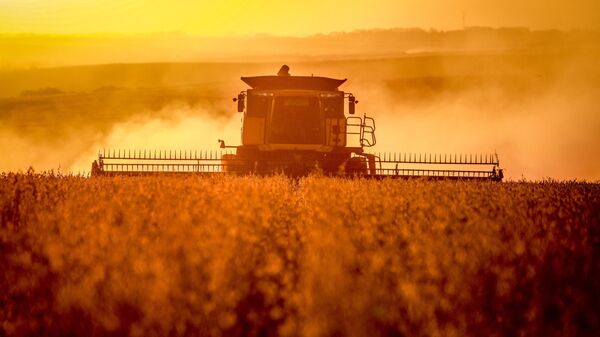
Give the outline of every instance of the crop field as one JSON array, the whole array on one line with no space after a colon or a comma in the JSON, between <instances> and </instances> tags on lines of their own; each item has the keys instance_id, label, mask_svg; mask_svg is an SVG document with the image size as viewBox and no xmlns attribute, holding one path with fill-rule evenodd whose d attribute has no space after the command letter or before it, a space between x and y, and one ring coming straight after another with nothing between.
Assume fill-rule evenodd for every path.
<instances>
[{"instance_id":1,"label":"crop field","mask_svg":"<svg viewBox=\"0 0 600 337\"><path fill-rule=\"evenodd\" d=\"M92 178L29 173L0 175L0 335L93 336L276 336L594 336L600 332L600 184L548 181L507 183L407 180L347 180L314 175L294 181L285 177L183 177Z\"/></svg>"}]
</instances>

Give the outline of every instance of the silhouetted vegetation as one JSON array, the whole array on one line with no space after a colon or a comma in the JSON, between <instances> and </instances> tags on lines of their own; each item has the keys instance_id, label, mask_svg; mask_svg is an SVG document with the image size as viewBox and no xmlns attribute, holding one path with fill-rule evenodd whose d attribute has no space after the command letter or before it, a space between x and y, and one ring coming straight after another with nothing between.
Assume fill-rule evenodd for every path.
<instances>
[{"instance_id":1,"label":"silhouetted vegetation","mask_svg":"<svg viewBox=\"0 0 600 337\"><path fill-rule=\"evenodd\" d=\"M60 89L56 88L40 88L42 89L30 90L26 90L21 92L20 96L24 97L33 96L45 96L58 95L65 94L65 92Z\"/></svg>"}]
</instances>

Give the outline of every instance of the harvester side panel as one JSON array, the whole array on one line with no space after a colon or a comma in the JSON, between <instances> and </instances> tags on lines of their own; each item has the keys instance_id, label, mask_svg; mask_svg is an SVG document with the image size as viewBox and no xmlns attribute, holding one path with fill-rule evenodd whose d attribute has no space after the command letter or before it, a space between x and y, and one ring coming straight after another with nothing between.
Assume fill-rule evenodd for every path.
<instances>
[{"instance_id":1,"label":"harvester side panel","mask_svg":"<svg viewBox=\"0 0 600 337\"><path fill-rule=\"evenodd\" d=\"M345 147L347 142L346 141L346 118L327 118L325 124L326 122L325 130L326 128L326 144L330 146Z\"/></svg>"},{"instance_id":2,"label":"harvester side panel","mask_svg":"<svg viewBox=\"0 0 600 337\"><path fill-rule=\"evenodd\" d=\"M266 116L268 116L272 106L273 95L262 92L258 92L255 90L247 90L247 98L248 104L244 113L244 117L242 127L242 144L247 145L257 145L264 144L266 131L265 127L266 123Z\"/></svg>"},{"instance_id":3,"label":"harvester side panel","mask_svg":"<svg viewBox=\"0 0 600 337\"><path fill-rule=\"evenodd\" d=\"M259 145L265 143L265 118L257 117L245 117L244 122L242 133L242 143L245 145Z\"/></svg>"}]
</instances>

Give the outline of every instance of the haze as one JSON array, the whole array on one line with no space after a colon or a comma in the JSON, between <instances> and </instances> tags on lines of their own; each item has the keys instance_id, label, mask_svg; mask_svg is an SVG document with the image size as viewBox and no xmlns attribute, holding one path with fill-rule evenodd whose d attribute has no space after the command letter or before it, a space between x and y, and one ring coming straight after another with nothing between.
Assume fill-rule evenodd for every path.
<instances>
[{"instance_id":1,"label":"haze","mask_svg":"<svg viewBox=\"0 0 600 337\"><path fill-rule=\"evenodd\" d=\"M417 27L443 29L456 29L468 26L512 27L516 26L537 29L598 29L600 25L600 3L595 0L568 1L564 0L492 0L488 1L468 0L445 1L421 0L322 1L316 0L289 1L271 0L198 1L194 0L149 1L135 0L52 0L1 0L0 5L0 32L13 33L75 34L104 33L147 33L180 31L193 34L212 35L244 35L262 33L278 35L304 36L313 34L362 29L404 27Z\"/></svg>"}]
</instances>

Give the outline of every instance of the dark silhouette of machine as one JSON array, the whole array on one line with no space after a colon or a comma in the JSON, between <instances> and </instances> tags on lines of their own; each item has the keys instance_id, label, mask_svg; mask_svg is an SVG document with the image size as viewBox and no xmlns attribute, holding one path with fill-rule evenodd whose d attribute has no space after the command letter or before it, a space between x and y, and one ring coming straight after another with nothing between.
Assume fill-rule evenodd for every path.
<instances>
[{"instance_id":1,"label":"dark silhouette of machine","mask_svg":"<svg viewBox=\"0 0 600 337\"><path fill-rule=\"evenodd\" d=\"M282 173L292 176L301 176L317 170L326 175L383 178L419 177L502 180L503 174L497 154L481 155L451 155L427 154L369 153L364 150L376 144L374 119L365 115L361 117L355 115L357 100L353 94L338 89L346 80L314 76L290 76L288 65L283 65L276 76L258 76L241 78L250 88L239 93L235 99L238 112L243 113L241 145L229 146L219 139L221 149L209 151L156 151L122 150L102 151L92 165L92 176L109 175L194 174L265 174Z\"/></svg>"}]
</instances>

